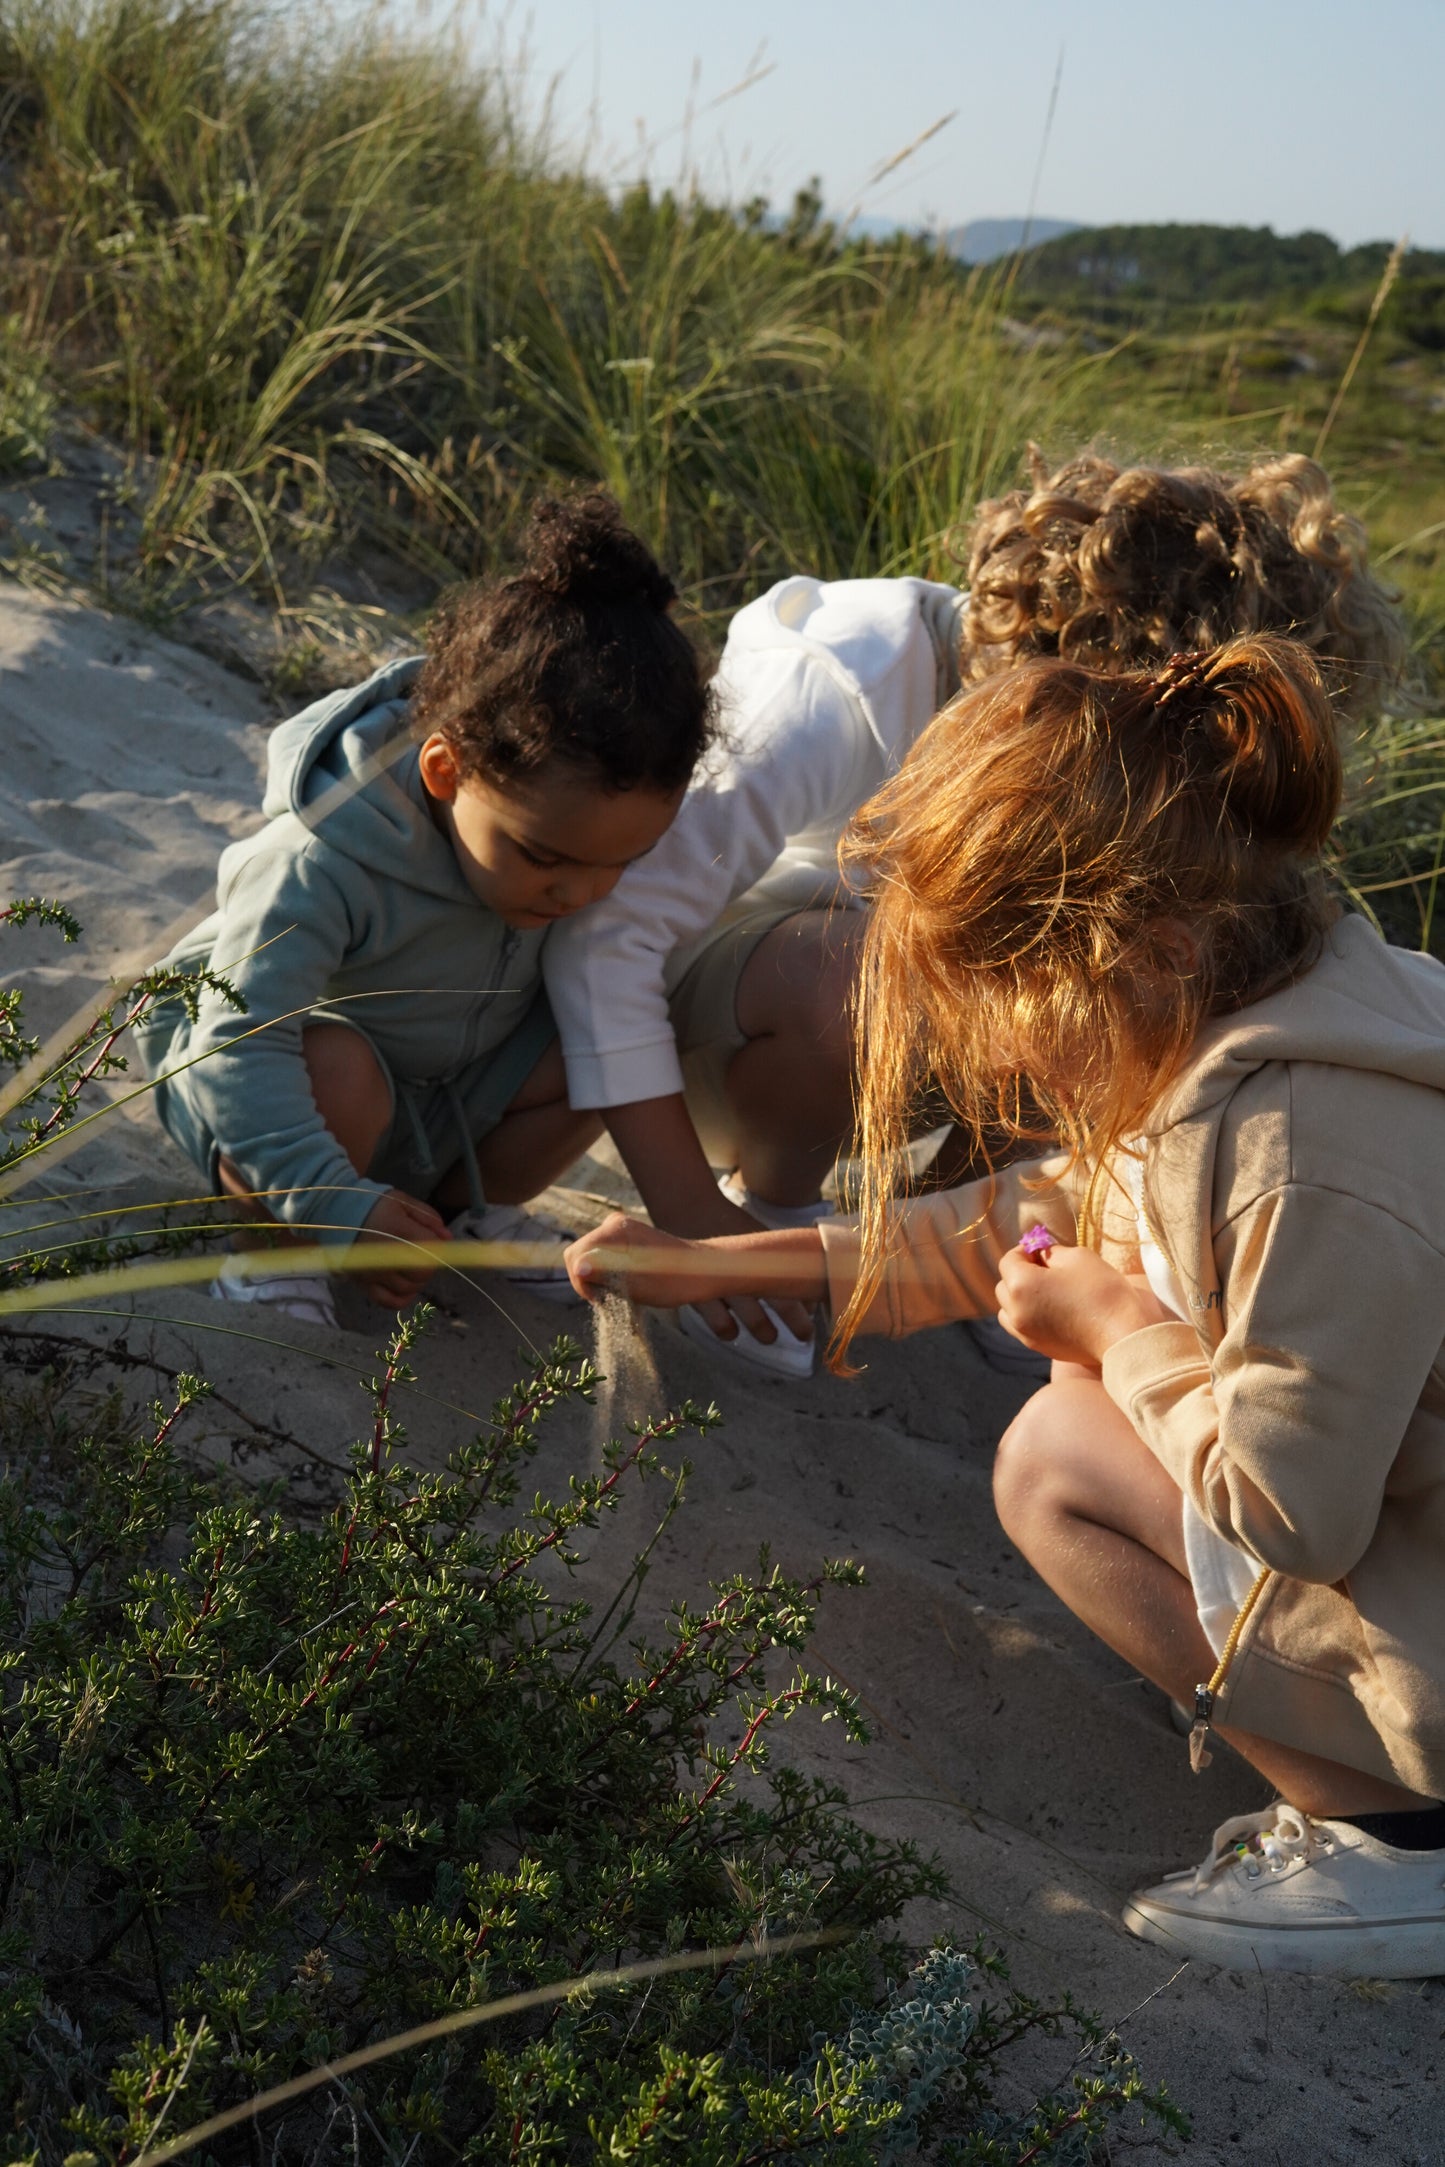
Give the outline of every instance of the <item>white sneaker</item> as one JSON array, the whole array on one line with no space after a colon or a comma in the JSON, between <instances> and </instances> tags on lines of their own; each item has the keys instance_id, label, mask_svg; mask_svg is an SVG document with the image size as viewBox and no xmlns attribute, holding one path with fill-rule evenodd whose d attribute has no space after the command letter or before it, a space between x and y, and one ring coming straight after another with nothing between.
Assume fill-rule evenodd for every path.
<instances>
[{"instance_id":1,"label":"white sneaker","mask_svg":"<svg viewBox=\"0 0 1445 2167\"><path fill-rule=\"evenodd\" d=\"M1174 1874L1131 1897L1122 1914L1129 1931L1182 1957L1194 1957L1238 1971L1275 1970L1358 1978L1400 1979L1445 1974L1445 1851L1408 1852L1383 1843L1346 1822L1315 1820L1282 1801L1262 1812L1225 1821L1216 1832L1210 1854L1197 1869Z\"/></svg>"},{"instance_id":2,"label":"white sneaker","mask_svg":"<svg viewBox=\"0 0 1445 2167\"><path fill-rule=\"evenodd\" d=\"M577 1305L580 1301L560 1261L560 1250L577 1236L549 1217L530 1214L521 1206L490 1205L479 1211L467 1208L449 1223L449 1234L457 1240L544 1245L559 1256L557 1261L505 1267L501 1275L513 1287L560 1305Z\"/></svg>"},{"instance_id":3,"label":"white sneaker","mask_svg":"<svg viewBox=\"0 0 1445 2167\"><path fill-rule=\"evenodd\" d=\"M780 1206L758 1197L749 1189L738 1171L718 1176L717 1187L728 1201L757 1220L761 1226L774 1230L814 1225L835 1215L833 1205L821 1198L799 1207Z\"/></svg>"},{"instance_id":4,"label":"white sneaker","mask_svg":"<svg viewBox=\"0 0 1445 2167\"><path fill-rule=\"evenodd\" d=\"M229 1258L210 1285L213 1298L236 1303L262 1304L307 1325L333 1331L340 1329L327 1275L303 1275L247 1270L241 1259L257 1255L253 1252L238 1252Z\"/></svg>"},{"instance_id":5,"label":"white sneaker","mask_svg":"<svg viewBox=\"0 0 1445 2167\"><path fill-rule=\"evenodd\" d=\"M767 1373L803 1379L813 1375L817 1346L816 1337L804 1340L793 1333L765 1300L759 1304L776 1329L776 1338L770 1343L759 1339L738 1319L735 1338L725 1339L716 1333L693 1305L679 1308L676 1319L684 1333L697 1344Z\"/></svg>"}]
</instances>

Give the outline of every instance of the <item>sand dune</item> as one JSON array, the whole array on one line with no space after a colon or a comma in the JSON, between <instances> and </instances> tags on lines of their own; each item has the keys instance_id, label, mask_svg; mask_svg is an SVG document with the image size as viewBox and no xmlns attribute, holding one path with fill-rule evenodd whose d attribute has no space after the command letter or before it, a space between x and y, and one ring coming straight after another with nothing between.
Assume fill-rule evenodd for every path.
<instances>
[{"instance_id":1,"label":"sand dune","mask_svg":"<svg viewBox=\"0 0 1445 2167\"><path fill-rule=\"evenodd\" d=\"M640 1349L604 1322L620 1418L654 1394L719 1400L727 1426L700 1450L691 1498L660 1551L647 1595L659 1607L751 1562L763 1540L788 1567L809 1568L823 1553L863 1559L870 1585L827 1606L813 1658L858 1691L877 1735L870 1749L853 1749L830 1727L794 1728L784 1750L846 1782L870 1825L911 1835L943 1856L958 1895L908 1924L965 1941L982 1929L1005 1948L1021 1983L1045 1993L1067 1989L1108 2018L1196 2118L1198 2167L1236 2160L1302 2167L1376 2159L1396 2167L1445 2163L1445 2125L1435 2071L1445 2007L1441 1983L1385 1988L1376 1999L1335 1984L1177 1967L1124 1935L1116 1913L1130 1884L1202 1855L1216 1820L1264 1802L1258 1779L1224 1752L1196 1779L1161 1701L1062 1610L1001 1537L988 1495L991 1452L1022 1391L986 1368L957 1329L876 1350L861 1380L764 1381L692 1346L658 1318ZM99 611L0 586L1 893L49 893L71 905L87 928L78 952L37 931L0 935L4 980L25 985L36 1023L47 1030L124 965L150 959L177 918L204 904L220 847L255 822L265 720L257 691L199 656ZM282 1324L260 1380L253 1345L199 1295L141 1300L127 1344L202 1370L257 1419L328 1455L349 1441L363 1410L356 1384L386 1320L349 1289L339 1342ZM518 1346L554 1337L559 1315L546 1304L450 1289L420 1366L423 1387L405 1409L412 1452L423 1462L445 1453L464 1425L437 1401L482 1410L513 1377ZM140 1104L54 1177L57 1192L103 1184L120 1201L189 1193L194 1179ZM255 1471L285 1470L303 1500L325 1479L300 1447L261 1442L219 1408L209 1415L217 1451L240 1439ZM590 1576L606 1588L656 1519L651 1497L635 1497L598 1552ZM550 1440L538 1478L545 1485L597 1449L591 1418L578 1412ZM115 1322L70 1314L56 1329L103 1339ZM581 1188L607 1187L605 1165L576 1176Z\"/></svg>"}]
</instances>

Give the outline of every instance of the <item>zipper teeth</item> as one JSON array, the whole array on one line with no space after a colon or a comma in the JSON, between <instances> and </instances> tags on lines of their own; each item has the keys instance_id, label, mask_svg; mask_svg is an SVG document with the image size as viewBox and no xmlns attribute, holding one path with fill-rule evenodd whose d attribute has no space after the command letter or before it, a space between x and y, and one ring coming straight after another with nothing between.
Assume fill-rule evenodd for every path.
<instances>
[{"instance_id":1,"label":"zipper teeth","mask_svg":"<svg viewBox=\"0 0 1445 2167\"><path fill-rule=\"evenodd\" d=\"M1222 1688L1234 1658L1242 1635L1272 1574L1272 1569L1266 1567L1261 1569L1243 1602L1232 1624L1217 1665L1206 1689L1212 1702Z\"/></svg>"}]
</instances>

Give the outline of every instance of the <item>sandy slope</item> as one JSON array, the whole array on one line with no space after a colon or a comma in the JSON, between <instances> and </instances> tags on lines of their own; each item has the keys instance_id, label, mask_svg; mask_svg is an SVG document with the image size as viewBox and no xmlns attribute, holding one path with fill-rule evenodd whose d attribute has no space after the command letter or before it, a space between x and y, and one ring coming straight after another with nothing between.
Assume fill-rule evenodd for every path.
<instances>
[{"instance_id":1,"label":"sandy slope","mask_svg":"<svg viewBox=\"0 0 1445 2167\"><path fill-rule=\"evenodd\" d=\"M1110 2018L1196 2117L1195 2161L1315 2167L1334 2162L1445 2163L1445 2125L1436 2073L1445 2007L1440 1983L1361 1993L1333 1984L1185 1969L1122 1934L1116 1910L1130 1883L1202 1855L1215 1820L1263 1801L1258 1780L1224 1753L1196 1780L1160 1701L1063 1611L1001 1538L988 1497L990 1452L1021 1391L984 1367L958 1330L876 1350L861 1380L763 1381L693 1348L658 1319L641 1347L606 1321L604 1354L617 1376L614 1420L663 1398L717 1398L727 1426L701 1450L690 1500L658 1558L648 1596L661 1604L749 1563L765 1540L784 1563L805 1570L824 1553L862 1558L870 1586L829 1604L814 1656L860 1693L877 1735L865 1752L819 1726L792 1732L788 1752L845 1780L870 1824L911 1834L946 1860L958 1900L910 1923L966 1941L982 1927L1006 1948L1020 1981L1044 1993L1066 1988ZM193 654L98 612L0 587L0 723L7 762L0 811L0 894L45 891L66 900L87 923L79 955L44 934L0 935L0 965L32 993L37 1021L53 1026L123 958L146 958L175 918L204 900L219 847L255 819L262 707L253 689ZM303 1498L328 1479L306 1452L337 1455L362 1415L357 1387L385 1321L349 1293L340 1341L281 1326L296 1353L260 1348L198 1295L150 1299L127 1344L206 1371L224 1394L299 1444L267 1441L221 1407L208 1414L216 1445L258 1472L286 1468ZM415 1457L434 1461L465 1428L455 1408L483 1410L514 1375L518 1347L552 1338L560 1319L546 1304L449 1291L406 1414ZM140 1106L60 1172L57 1189L103 1184L120 1200L189 1192L190 1174ZM600 1541L591 1579L605 1589L655 1521L655 1499L639 1495ZM552 1436L538 1477L545 1485L597 1450L594 1419L578 1413ZM71 1317L56 1328L98 1337L116 1330L109 1319Z\"/></svg>"}]
</instances>

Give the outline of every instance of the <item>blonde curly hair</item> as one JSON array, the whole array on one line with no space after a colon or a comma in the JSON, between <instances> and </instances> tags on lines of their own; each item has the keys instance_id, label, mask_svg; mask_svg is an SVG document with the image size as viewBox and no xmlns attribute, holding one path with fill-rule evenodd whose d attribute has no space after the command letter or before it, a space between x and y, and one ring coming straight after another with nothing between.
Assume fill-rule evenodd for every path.
<instances>
[{"instance_id":1,"label":"blonde curly hair","mask_svg":"<svg viewBox=\"0 0 1445 2167\"><path fill-rule=\"evenodd\" d=\"M1039 656L1116 669L1150 668L1177 651L1213 648L1232 638L1257 633L1289 635L1308 648L1321 666L1339 714L1356 721L1376 709L1404 669L1405 631L1388 591L1368 569L1365 530L1338 505L1326 470L1304 455L1272 456L1235 477L1204 467L1122 467L1096 454L1080 454L1051 473L1038 446L1030 446L1031 486L980 504L958 555L967 562L969 594L963 629L962 682L973 686L1020 659Z\"/></svg>"}]
</instances>

